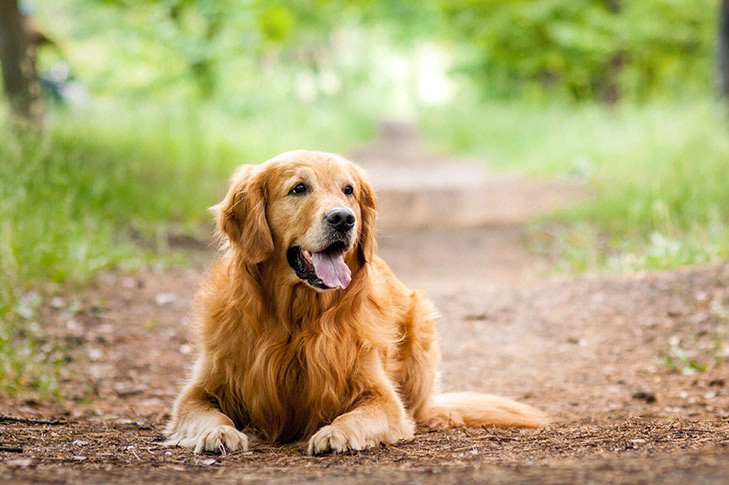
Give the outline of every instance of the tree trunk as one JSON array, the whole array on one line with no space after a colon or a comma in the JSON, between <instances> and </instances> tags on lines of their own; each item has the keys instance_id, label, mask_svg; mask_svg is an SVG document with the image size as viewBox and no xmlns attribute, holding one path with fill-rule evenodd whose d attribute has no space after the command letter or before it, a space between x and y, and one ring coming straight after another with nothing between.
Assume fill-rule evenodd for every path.
<instances>
[{"instance_id":1,"label":"tree trunk","mask_svg":"<svg viewBox=\"0 0 729 485\"><path fill-rule=\"evenodd\" d=\"M718 61L719 93L721 97L729 97L729 0L722 0L719 14L718 43L718 53L717 51Z\"/></svg>"},{"instance_id":2,"label":"tree trunk","mask_svg":"<svg viewBox=\"0 0 729 485\"><path fill-rule=\"evenodd\" d=\"M40 111L39 100L40 88L35 71L33 49L28 40L23 16L19 10L17 0L0 0L0 64L2 71L4 87L12 108L15 113L26 120L38 122L40 118Z\"/></svg>"}]
</instances>

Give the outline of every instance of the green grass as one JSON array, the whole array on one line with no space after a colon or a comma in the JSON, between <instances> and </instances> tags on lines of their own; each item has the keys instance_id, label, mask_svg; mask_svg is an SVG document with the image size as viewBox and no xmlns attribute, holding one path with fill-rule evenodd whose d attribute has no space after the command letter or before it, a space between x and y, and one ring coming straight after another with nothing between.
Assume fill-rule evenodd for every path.
<instances>
[{"instance_id":1,"label":"green grass","mask_svg":"<svg viewBox=\"0 0 729 485\"><path fill-rule=\"evenodd\" d=\"M62 352L44 345L37 312L62 284L82 283L103 269L136 266L170 256L164 245L166 231L197 232L210 217L206 209L223 196L228 175L241 163L259 163L282 151L294 148L316 148L335 151L372 136L372 123L367 116L334 99L305 106L283 99L271 100L267 108L234 117L224 109L200 104L141 104L116 102L94 102L94 108L49 111L44 132L20 132L12 128L6 112L0 112L0 306L0 394L18 395L31 389L57 393L55 365L63 362ZM144 248L134 242L141 236L145 241Z\"/></svg>"},{"instance_id":2,"label":"green grass","mask_svg":"<svg viewBox=\"0 0 729 485\"><path fill-rule=\"evenodd\" d=\"M623 106L614 109L600 105L539 105L509 102L495 102L478 105L455 103L445 109L427 110L422 113L422 127L429 142L437 148L483 158L495 168L538 174L582 176L588 180L595 193L595 198L549 218L550 222L559 221L561 229L544 234L543 229L555 226L540 224L535 231L537 246L558 252L562 261L573 270L663 268L729 258L729 127L725 110L712 100L699 100L676 104L654 104Z\"/></svg>"}]
</instances>

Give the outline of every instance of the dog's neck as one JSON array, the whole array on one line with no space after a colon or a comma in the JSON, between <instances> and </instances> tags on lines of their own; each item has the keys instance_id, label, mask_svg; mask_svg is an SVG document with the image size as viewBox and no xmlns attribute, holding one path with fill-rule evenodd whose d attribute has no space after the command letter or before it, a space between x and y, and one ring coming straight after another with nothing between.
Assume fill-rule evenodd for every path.
<instances>
[{"instance_id":1,"label":"dog's neck","mask_svg":"<svg viewBox=\"0 0 729 485\"><path fill-rule=\"evenodd\" d=\"M347 262L352 271L352 281L348 288L322 291L314 289L302 281L293 285L286 275L288 268L274 262L266 262L255 265L245 263L241 269L249 273L256 280L263 305L257 311L264 313L260 321L269 321L277 327L293 332L306 328L313 329L329 322L336 322L342 320L344 315L352 315L358 308L364 296L369 265L361 261L358 256L354 255Z\"/></svg>"}]
</instances>

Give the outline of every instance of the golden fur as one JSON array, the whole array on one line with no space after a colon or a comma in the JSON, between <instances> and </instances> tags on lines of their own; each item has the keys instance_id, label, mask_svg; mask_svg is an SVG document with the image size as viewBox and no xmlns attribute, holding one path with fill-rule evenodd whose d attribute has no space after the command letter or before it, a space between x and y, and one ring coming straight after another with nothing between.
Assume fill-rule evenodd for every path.
<instances>
[{"instance_id":1,"label":"golden fur","mask_svg":"<svg viewBox=\"0 0 729 485\"><path fill-rule=\"evenodd\" d=\"M375 195L358 167L336 155L318 152L297 151L285 153L259 166L244 166L237 170L225 199L214 208L219 234L228 243L224 254L212 269L196 297L199 354L190 379L176 401L167 432L170 443L193 448L196 452L246 449L249 433L273 443L308 440L307 453L314 454L364 448L414 437L415 422L436 428L485 425L535 427L544 423L544 415L531 407L503 398L473 393L433 394L440 354L434 324L435 310L418 292L410 292L392 273L386 263L375 254ZM355 214L354 240L343 256L352 273L347 289L317 290L298 277L286 261L287 248L315 240L322 215L333 207L345 207ZM305 197L291 197L290 188L303 179L312 189ZM341 191L345 183L354 187L352 196Z\"/></svg>"}]
</instances>

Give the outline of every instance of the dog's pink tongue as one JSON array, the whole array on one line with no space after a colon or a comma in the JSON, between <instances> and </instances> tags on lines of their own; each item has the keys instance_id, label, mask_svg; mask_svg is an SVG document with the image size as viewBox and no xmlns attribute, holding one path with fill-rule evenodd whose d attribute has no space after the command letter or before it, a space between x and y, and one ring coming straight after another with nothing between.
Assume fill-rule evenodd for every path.
<instances>
[{"instance_id":1,"label":"dog's pink tongue","mask_svg":"<svg viewBox=\"0 0 729 485\"><path fill-rule=\"evenodd\" d=\"M331 288L340 288L344 289L348 287L351 281L351 271L344 261L342 252L336 254L321 252L314 252L312 255L312 262L317 275L325 285Z\"/></svg>"}]
</instances>

